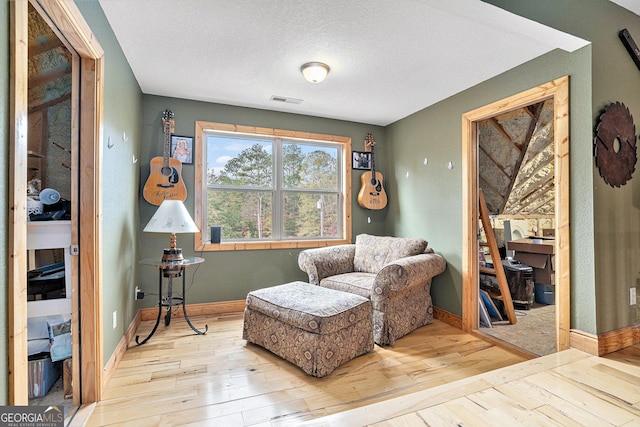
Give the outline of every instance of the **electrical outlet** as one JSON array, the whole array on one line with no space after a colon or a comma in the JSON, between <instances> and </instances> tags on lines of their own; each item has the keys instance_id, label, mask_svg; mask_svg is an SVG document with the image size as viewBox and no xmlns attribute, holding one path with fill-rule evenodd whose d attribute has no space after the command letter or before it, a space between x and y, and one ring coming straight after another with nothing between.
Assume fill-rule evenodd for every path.
<instances>
[{"instance_id":1,"label":"electrical outlet","mask_svg":"<svg viewBox=\"0 0 640 427\"><path fill-rule=\"evenodd\" d=\"M636 305L637 301L636 288L634 287L632 287L629 289L630 293L630 305Z\"/></svg>"},{"instance_id":2,"label":"electrical outlet","mask_svg":"<svg viewBox=\"0 0 640 427\"><path fill-rule=\"evenodd\" d=\"M113 329L116 329L117 323L117 311L113 311L112 318L112 325Z\"/></svg>"}]
</instances>

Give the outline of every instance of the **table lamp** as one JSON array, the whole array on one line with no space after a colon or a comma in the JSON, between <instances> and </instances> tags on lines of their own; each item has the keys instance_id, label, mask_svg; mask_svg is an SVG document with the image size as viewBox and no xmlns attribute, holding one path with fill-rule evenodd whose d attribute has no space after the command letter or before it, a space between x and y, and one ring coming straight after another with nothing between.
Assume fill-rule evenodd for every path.
<instances>
[{"instance_id":1,"label":"table lamp","mask_svg":"<svg viewBox=\"0 0 640 427\"><path fill-rule=\"evenodd\" d=\"M176 233L195 233L200 231L192 219L182 201L178 200L164 200L143 230L145 232L166 233L170 233L170 247L164 249L164 253L162 259L163 262L173 262L183 260L182 249L176 247Z\"/></svg>"}]
</instances>

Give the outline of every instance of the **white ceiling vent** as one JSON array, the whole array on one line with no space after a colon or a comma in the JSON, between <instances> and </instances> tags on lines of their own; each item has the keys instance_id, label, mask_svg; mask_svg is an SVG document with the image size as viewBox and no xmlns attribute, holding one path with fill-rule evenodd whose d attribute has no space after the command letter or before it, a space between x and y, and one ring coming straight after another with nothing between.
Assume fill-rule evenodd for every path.
<instances>
[{"instance_id":1,"label":"white ceiling vent","mask_svg":"<svg viewBox=\"0 0 640 427\"><path fill-rule=\"evenodd\" d=\"M300 104L304 101L302 99L292 98L281 96L272 95L270 99L272 101L294 104Z\"/></svg>"}]
</instances>

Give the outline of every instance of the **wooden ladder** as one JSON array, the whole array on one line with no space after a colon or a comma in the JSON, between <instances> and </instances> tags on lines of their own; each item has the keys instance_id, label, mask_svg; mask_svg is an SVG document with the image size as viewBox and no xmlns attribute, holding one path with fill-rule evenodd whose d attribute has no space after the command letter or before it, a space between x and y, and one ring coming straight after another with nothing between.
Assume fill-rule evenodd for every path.
<instances>
[{"instance_id":1,"label":"wooden ladder","mask_svg":"<svg viewBox=\"0 0 640 427\"><path fill-rule=\"evenodd\" d=\"M517 320L508 284L500 256L493 228L490 220L488 211L482 190L483 189L479 189L479 204L480 218L485 234L487 242L479 242L480 246L488 247L494 267L492 268L480 266L480 273L495 275L497 279L500 291L499 295L494 293L490 297L503 301L508 320L512 324L516 324Z\"/></svg>"}]
</instances>

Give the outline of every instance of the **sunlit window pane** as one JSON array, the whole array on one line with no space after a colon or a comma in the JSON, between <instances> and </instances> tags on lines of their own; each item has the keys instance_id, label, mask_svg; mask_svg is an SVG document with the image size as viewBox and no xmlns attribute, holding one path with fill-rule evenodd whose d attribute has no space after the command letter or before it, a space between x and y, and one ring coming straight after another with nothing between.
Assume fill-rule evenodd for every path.
<instances>
[{"instance_id":1,"label":"sunlit window pane","mask_svg":"<svg viewBox=\"0 0 640 427\"><path fill-rule=\"evenodd\" d=\"M204 133L206 149L202 164L207 166L203 178L206 188L203 199L204 215L204 227L221 226L222 242L245 241L280 241L326 239L343 239L344 198L342 191L346 168L343 157L344 145L340 142L299 139L272 136L267 134L247 134L211 130Z\"/></svg>"},{"instance_id":2,"label":"sunlit window pane","mask_svg":"<svg viewBox=\"0 0 640 427\"><path fill-rule=\"evenodd\" d=\"M301 144L285 143L282 148L283 152L283 188L317 189L338 190L338 147Z\"/></svg>"},{"instance_id":3,"label":"sunlit window pane","mask_svg":"<svg viewBox=\"0 0 640 427\"><path fill-rule=\"evenodd\" d=\"M335 238L339 237L339 223L338 208L339 196L335 194L287 192L284 194L283 213L283 218L284 234L285 238L302 238L306 239L321 238Z\"/></svg>"},{"instance_id":4,"label":"sunlit window pane","mask_svg":"<svg viewBox=\"0 0 640 427\"><path fill-rule=\"evenodd\" d=\"M271 188L273 184L273 158L272 153L273 149L271 141L254 138L243 138L208 135L207 140L207 183L220 186L245 187Z\"/></svg>"},{"instance_id":5,"label":"sunlit window pane","mask_svg":"<svg viewBox=\"0 0 640 427\"><path fill-rule=\"evenodd\" d=\"M208 189L207 194L207 222L209 227L214 225L221 226L222 240L242 240L269 239L272 234L272 193L257 191L236 191L216 190Z\"/></svg>"}]
</instances>

